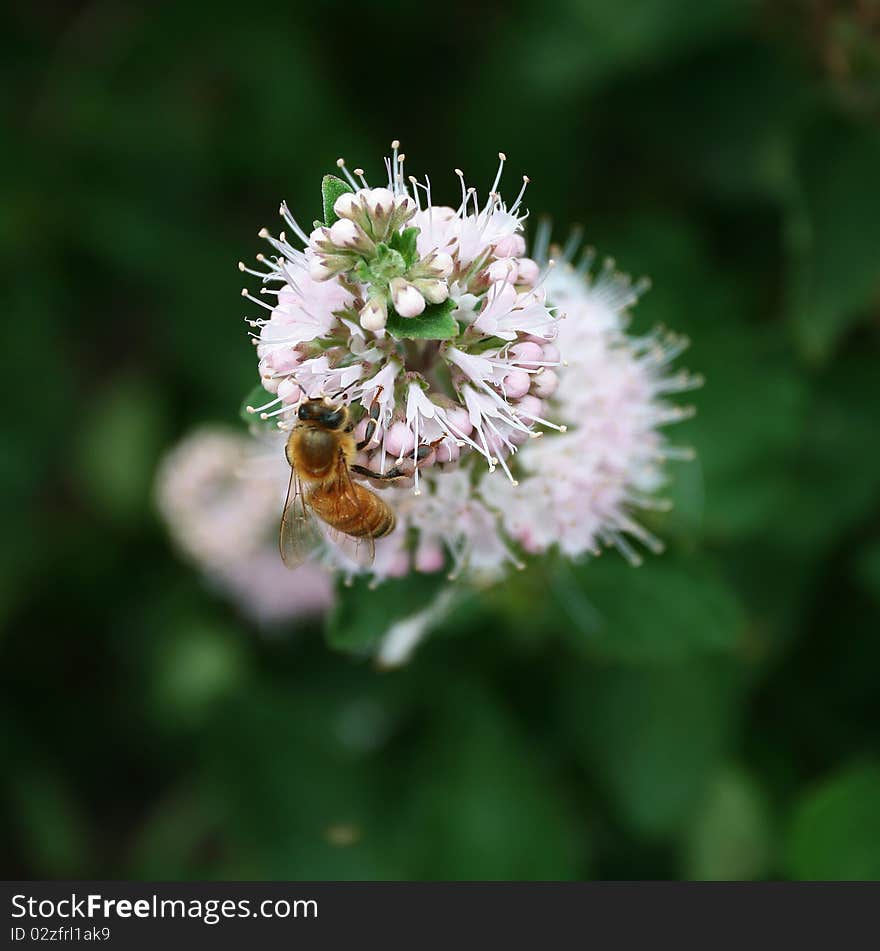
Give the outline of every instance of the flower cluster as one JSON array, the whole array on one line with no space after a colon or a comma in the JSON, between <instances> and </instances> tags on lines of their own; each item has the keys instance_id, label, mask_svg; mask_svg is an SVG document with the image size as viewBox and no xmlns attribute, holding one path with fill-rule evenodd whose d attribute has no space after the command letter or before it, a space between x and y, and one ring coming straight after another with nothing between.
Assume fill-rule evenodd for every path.
<instances>
[{"instance_id":1,"label":"flower cluster","mask_svg":"<svg viewBox=\"0 0 880 951\"><path fill-rule=\"evenodd\" d=\"M690 417L694 408L670 404L668 395L700 387L702 380L685 372L671 373L668 366L688 345L687 339L657 332L640 337L627 336L628 311L648 286L646 280L634 285L607 260L596 276L591 274L592 254L587 252L576 267L563 255L562 266L554 269L547 282L548 295L566 313L557 343L566 357L553 405L556 417L568 424L566 432L529 445L519 456L520 486L515 490L494 480L480 479L479 495L498 514L506 534L528 553L542 553L555 546L568 557L599 553L602 546L614 546L634 565L642 560L631 539L658 553L663 544L635 519L634 509L667 509L669 503L653 494L664 483L663 464L667 460L692 458L692 450L668 444L661 427ZM547 233L543 228L536 241L536 255L546 255Z\"/></svg>"},{"instance_id":2,"label":"flower cluster","mask_svg":"<svg viewBox=\"0 0 880 951\"><path fill-rule=\"evenodd\" d=\"M476 453L491 471L499 464L513 481L506 458L535 432L535 423L551 425L543 416L544 403L556 387L558 314L548 305L539 266L525 255L521 206L527 180L509 208L498 192L505 161L503 154L492 186L484 203L458 170L462 200L457 208L433 204L430 182L404 178L404 158L394 142L385 186L371 189L359 168L351 175L339 160L347 181L328 176L323 187L325 218L307 236L284 203L280 210L289 230L276 237L261 231L276 253L257 257L266 270L239 267L262 280L261 295L276 298L271 304L243 290L243 295L269 312L268 318L251 318L262 386L274 398L250 406L254 414L288 429L303 398L326 397L348 403L357 415L378 414L377 425L359 463L379 474L408 467L418 489L420 472Z\"/></svg>"},{"instance_id":3,"label":"flower cluster","mask_svg":"<svg viewBox=\"0 0 880 951\"><path fill-rule=\"evenodd\" d=\"M334 203L332 212L339 217L330 227L317 227L309 237L309 245L315 252L310 265L310 274L317 282L337 278L357 281L369 289L367 301L359 311L360 324L366 330L377 331L386 328L390 304L400 317L411 318L421 315L428 304L441 304L449 298L448 279L453 270L453 259L448 253L433 249L423 256L418 253L416 226L405 235L405 226L416 216L416 203L407 193L396 194L385 187L342 193Z\"/></svg>"},{"instance_id":4,"label":"flower cluster","mask_svg":"<svg viewBox=\"0 0 880 951\"><path fill-rule=\"evenodd\" d=\"M265 398L248 405L250 417L285 433L295 424L296 411L303 399L323 397L347 404L354 413L360 450L357 461L398 514L396 532L378 542L372 572L376 581L416 571L494 579L508 566L522 566L525 555L556 548L573 558L614 545L634 564L641 559L632 540L657 551L662 544L635 518L635 510L665 507L653 494L663 482L663 461L688 456L690 451L669 445L660 428L691 412L669 402L668 395L699 385L699 379L668 369L687 342L670 335L628 336L628 312L646 286L618 274L610 261L594 273L590 254L574 265L575 241L563 250L550 248L548 228L539 229L531 258L525 251L522 200L528 178L509 207L499 193L505 157L483 202L457 169L462 196L457 208L433 204L430 182L404 176L404 160L395 141L383 187L370 188L360 168L351 175L339 159L346 181L329 176L323 182L324 218L306 235L284 203L280 209L288 230L277 237L261 231L276 253L257 256L264 270L239 267L262 280L261 296L243 295L269 312L266 318L250 318ZM351 575L363 570L337 551L328 556L333 566ZM380 478L391 469L405 475L389 484ZM282 435L276 434L276 456L283 459Z\"/></svg>"},{"instance_id":5,"label":"flower cluster","mask_svg":"<svg viewBox=\"0 0 880 951\"><path fill-rule=\"evenodd\" d=\"M261 622L273 622L322 613L332 604L331 577L317 566L305 564L296 574L286 570L278 557L278 518L286 487L282 464L272 446L269 452L250 436L219 428L204 427L188 435L164 457L156 478L156 502L179 549L201 568L211 583L227 593L248 615Z\"/></svg>"},{"instance_id":6,"label":"flower cluster","mask_svg":"<svg viewBox=\"0 0 880 951\"><path fill-rule=\"evenodd\" d=\"M668 396L701 386L702 380L685 372L670 372L670 364L688 345L684 338L658 332L639 337L627 336L628 312L648 285L646 281L634 284L608 261L595 275L591 273L592 256L586 255L575 268L560 250L559 264L546 279L547 293L564 314L556 344L566 359L555 374L559 380L547 410L563 425L522 446L511 464L517 478L515 482L461 468L454 472L437 471L425 479L426 491L418 500L404 490L391 490L392 502L398 514L398 531L377 545L376 577L401 576L412 570L430 572L446 567L454 578L465 569L472 580L495 580L509 567L523 567L523 555L543 553L554 547L570 558L599 554L603 546L613 546L634 566L642 561L634 541L657 553L663 544L637 520L637 510L665 510L669 503L655 494L664 482L665 461L690 459L693 450L668 443L662 427L691 416L693 407L674 405ZM544 261L547 241L540 234L535 255Z\"/></svg>"}]
</instances>

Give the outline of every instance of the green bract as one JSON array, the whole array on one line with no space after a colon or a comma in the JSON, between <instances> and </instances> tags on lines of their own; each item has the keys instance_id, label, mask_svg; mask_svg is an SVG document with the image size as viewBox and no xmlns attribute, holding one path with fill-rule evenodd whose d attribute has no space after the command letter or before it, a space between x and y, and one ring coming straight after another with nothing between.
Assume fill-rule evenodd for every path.
<instances>
[{"instance_id":1,"label":"green bract","mask_svg":"<svg viewBox=\"0 0 880 951\"><path fill-rule=\"evenodd\" d=\"M409 227L403 231L392 235L389 243L391 248L398 252L402 257L407 269L411 267L418 261L419 257L417 246L417 239L421 229L417 227Z\"/></svg>"},{"instance_id":2,"label":"green bract","mask_svg":"<svg viewBox=\"0 0 880 951\"><path fill-rule=\"evenodd\" d=\"M353 192L351 186L344 181L333 175L325 175L322 181L322 196L324 219L324 224L329 228L338 218L333 207L337 199L343 194Z\"/></svg>"},{"instance_id":3,"label":"green bract","mask_svg":"<svg viewBox=\"0 0 880 951\"><path fill-rule=\"evenodd\" d=\"M379 243L376 248L376 258L366 267L370 283L380 287L386 287L395 278L403 275L407 267L406 261L401 253L385 243Z\"/></svg>"},{"instance_id":4,"label":"green bract","mask_svg":"<svg viewBox=\"0 0 880 951\"><path fill-rule=\"evenodd\" d=\"M451 316L456 307L455 301L448 300L440 304L428 305L420 316L409 318L402 317L391 309L386 327L387 332L397 339L445 340L455 338L460 332L459 323Z\"/></svg>"}]
</instances>

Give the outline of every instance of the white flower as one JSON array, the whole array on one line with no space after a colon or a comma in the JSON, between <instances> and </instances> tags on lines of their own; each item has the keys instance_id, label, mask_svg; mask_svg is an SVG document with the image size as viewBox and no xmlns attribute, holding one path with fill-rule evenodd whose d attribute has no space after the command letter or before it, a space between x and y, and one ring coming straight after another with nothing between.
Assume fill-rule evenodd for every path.
<instances>
[{"instance_id":1,"label":"white flower","mask_svg":"<svg viewBox=\"0 0 880 951\"><path fill-rule=\"evenodd\" d=\"M357 478L366 478L395 511L398 525L389 537L378 540L371 572L376 582L419 570L490 581L523 562L523 555L555 548L574 558L613 544L634 564L640 557L631 540L658 551L662 545L635 518L635 509L664 507L652 494L663 484L663 462L689 453L668 443L659 428L690 413L668 402L668 395L700 384L696 378L667 370L686 342L670 336L627 337L628 312L646 285L632 284L609 264L591 276L588 258L576 269L563 251L561 267L548 258L549 233L540 228L532 257L526 257L521 204L527 180L510 207L498 195L505 157L483 204L458 170L462 200L457 208L433 204L431 185L403 176L403 158L394 142L386 186L371 188L358 168L345 184L336 180L335 221L306 235L282 204L282 216L303 247L295 248L284 235L268 239L278 255L261 259L266 271L247 271L276 287L277 301L268 318L254 321L262 383L272 398L252 408L257 417L279 421L273 453L283 463L283 444L302 399L324 397L349 405L355 422ZM328 551L327 560L348 575L364 570L339 552Z\"/></svg>"},{"instance_id":2,"label":"white flower","mask_svg":"<svg viewBox=\"0 0 880 951\"><path fill-rule=\"evenodd\" d=\"M498 194L505 156L483 205L459 172L462 200L457 210L433 204L430 183L403 176L403 158L395 144L386 186L370 187L359 168L352 177L340 161L349 184L336 180L335 220L306 234L283 203L280 210L289 232L276 238L261 230L277 254L258 257L266 270L241 269L262 279L262 295L278 295L274 306L244 291L246 298L270 311L268 318L253 318L261 381L273 399L254 403L253 411L262 419L276 419L283 430L292 426L299 401L323 395L350 404L356 420L367 416L378 398L383 408L363 465L380 474L389 470L403 445L421 471L439 463L449 465L473 453L491 470L532 430L534 422L518 412L519 401L526 396L541 398L553 388L525 378L512 347L537 337L550 341L558 318L535 283L517 283L521 270L532 278L533 265L516 255L526 247L520 232L525 215L519 211L526 183L509 209ZM488 348L491 361L488 373L476 369ZM457 407L468 431L450 422ZM504 458L501 467L513 478Z\"/></svg>"},{"instance_id":3,"label":"white flower","mask_svg":"<svg viewBox=\"0 0 880 951\"><path fill-rule=\"evenodd\" d=\"M651 495L663 482L662 465L666 459L689 457L689 451L669 446L659 427L690 416L690 409L668 404L666 395L700 386L700 380L685 373L670 375L667 366L687 345L683 339L655 334L636 339L624 335L628 311L646 285L633 286L608 263L594 279L588 272L589 260L579 270L567 265L551 272L545 283L548 294L566 313L556 343L566 356L566 365L553 372L554 417L567 423L567 431L528 443L517 458L521 483L516 489L489 479L481 479L480 494L502 518L506 532L529 552L538 553L555 546L570 557L597 552L602 545L614 545L635 565L642 559L629 540L634 539L656 552L663 544L637 522L632 510L666 507Z\"/></svg>"},{"instance_id":4,"label":"white flower","mask_svg":"<svg viewBox=\"0 0 880 951\"><path fill-rule=\"evenodd\" d=\"M545 293L541 290L518 291L505 274L495 281L487 295L486 303L474 322L475 327L487 335L499 337L507 341L513 341L525 335L541 336L551 341L556 335L558 322L545 304Z\"/></svg>"}]
</instances>

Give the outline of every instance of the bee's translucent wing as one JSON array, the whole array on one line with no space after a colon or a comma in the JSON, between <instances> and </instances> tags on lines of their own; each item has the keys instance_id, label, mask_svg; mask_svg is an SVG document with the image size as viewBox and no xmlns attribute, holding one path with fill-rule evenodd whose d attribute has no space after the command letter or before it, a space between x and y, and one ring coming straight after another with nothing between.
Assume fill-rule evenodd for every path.
<instances>
[{"instance_id":1,"label":"bee's translucent wing","mask_svg":"<svg viewBox=\"0 0 880 951\"><path fill-rule=\"evenodd\" d=\"M337 530L328 525L324 524L322 528L329 542L349 561L362 568L368 568L372 566L375 556L375 540L369 536L351 536Z\"/></svg>"},{"instance_id":2,"label":"bee's translucent wing","mask_svg":"<svg viewBox=\"0 0 880 951\"><path fill-rule=\"evenodd\" d=\"M305 499L300 482L292 467L284 509L282 513L279 536L279 548L284 565L292 569L297 567L307 560L317 557L322 547L323 537Z\"/></svg>"},{"instance_id":3,"label":"bee's translucent wing","mask_svg":"<svg viewBox=\"0 0 880 951\"><path fill-rule=\"evenodd\" d=\"M370 536L357 536L347 534L325 523L321 526L327 538L344 556L349 561L362 568L369 568L373 563L375 556L375 540ZM336 476L340 487L339 502L342 511L355 511L363 505L358 495L344 454L340 452Z\"/></svg>"}]
</instances>

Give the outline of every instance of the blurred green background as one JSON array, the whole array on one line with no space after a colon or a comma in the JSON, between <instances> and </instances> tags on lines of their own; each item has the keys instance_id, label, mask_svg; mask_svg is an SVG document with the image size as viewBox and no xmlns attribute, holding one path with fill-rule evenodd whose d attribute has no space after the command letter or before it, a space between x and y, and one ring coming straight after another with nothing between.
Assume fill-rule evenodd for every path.
<instances>
[{"instance_id":1,"label":"blurred green background","mask_svg":"<svg viewBox=\"0 0 880 951\"><path fill-rule=\"evenodd\" d=\"M6 5L2 33L2 209L4 438L0 583L0 729L3 755L0 838L4 877L299 878L880 878L880 131L880 10L877 3L608 0L340 4L35 2ZM257 631L172 551L150 496L156 462L171 443L202 420L231 422L256 370L240 318L238 259L253 255L283 196L306 221L319 212L318 182L339 154L375 172L392 137L402 138L411 170L428 171L438 193L457 194L453 166L488 185L500 148L533 180L528 203L564 228L582 221L590 243L654 285L635 312L637 331L662 322L694 339L686 363L707 377L695 418L673 434L698 449L700 461L673 469L674 512L654 523L670 550L635 570L613 554L585 566L537 565L463 612L395 673L327 648L318 625Z\"/></svg>"}]
</instances>

